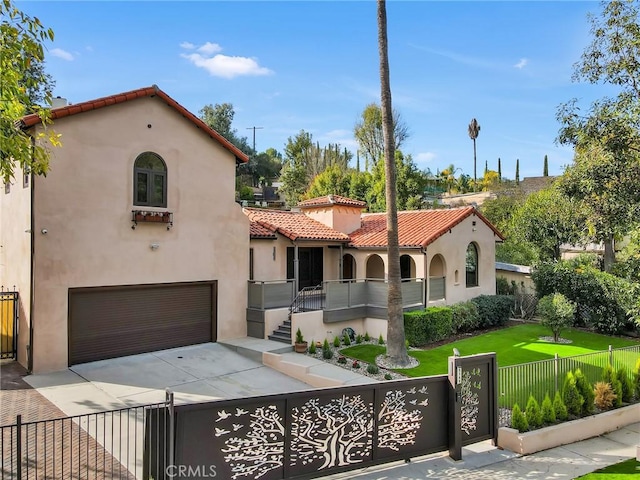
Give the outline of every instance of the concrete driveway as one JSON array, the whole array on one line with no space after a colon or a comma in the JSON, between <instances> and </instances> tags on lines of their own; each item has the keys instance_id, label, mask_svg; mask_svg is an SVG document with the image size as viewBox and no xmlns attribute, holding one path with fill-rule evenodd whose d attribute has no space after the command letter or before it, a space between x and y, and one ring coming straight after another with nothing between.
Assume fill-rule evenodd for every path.
<instances>
[{"instance_id":1,"label":"concrete driveway","mask_svg":"<svg viewBox=\"0 0 640 480\"><path fill-rule=\"evenodd\" d=\"M46 374L38 374L24 377L28 383L66 414L70 416L140 405L164 401L166 387L174 391L176 403L188 403L307 390L310 386L265 366L260 362L218 343L204 344L77 365L68 370Z\"/></svg>"}]
</instances>

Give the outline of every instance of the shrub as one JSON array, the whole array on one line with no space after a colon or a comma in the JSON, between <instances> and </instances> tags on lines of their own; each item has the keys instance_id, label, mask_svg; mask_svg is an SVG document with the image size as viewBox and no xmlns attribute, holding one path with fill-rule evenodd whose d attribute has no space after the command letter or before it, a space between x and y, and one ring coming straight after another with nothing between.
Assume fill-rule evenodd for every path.
<instances>
[{"instance_id":1,"label":"shrub","mask_svg":"<svg viewBox=\"0 0 640 480\"><path fill-rule=\"evenodd\" d=\"M559 391L556 391L553 402L553 408L557 421L564 421L568 419L568 413L567 408L565 404Z\"/></svg>"},{"instance_id":2,"label":"shrub","mask_svg":"<svg viewBox=\"0 0 640 480\"><path fill-rule=\"evenodd\" d=\"M578 305L574 318L574 325L590 326L602 333L609 334L618 334L629 325L635 317L634 305L637 305L638 285L605 272L600 271L588 262L579 260L544 263L539 264L532 273L532 278L535 284L537 294L541 297L555 293L560 293Z\"/></svg>"},{"instance_id":3,"label":"shrub","mask_svg":"<svg viewBox=\"0 0 640 480\"><path fill-rule=\"evenodd\" d=\"M629 403L632 399L634 392L634 386L632 381L628 376L626 368L623 366L618 369L616 373L617 378L621 384L621 390L622 402Z\"/></svg>"},{"instance_id":4,"label":"shrub","mask_svg":"<svg viewBox=\"0 0 640 480\"><path fill-rule=\"evenodd\" d=\"M548 393L547 393L541 405L541 409L542 419L543 423L551 424L556 422L556 416L553 404Z\"/></svg>"},{"instance_id":5,"label":"shrub","mask_svg":"<svg viewBox=\"0 0 640 480\"><path fill-rule=\"evenodd\" d=\"M326 359L331 359L333 356L333 352L331 348L327 339L325 339L323 345L322 350L323 358Z\"/></svg>"},{"instance_id":6,"label":"shrub","mask_svg":"<svg viewBox=\"0 0 640 480\"><path fill-rule=\"evenodd\" d=\"M593 413L594 407L594 395L593 386L589 382L580 369L576 369L574 373L576 384L578 391L584 400L582 406L582 415L588 415Z\"/></svg>"},{"instance_id":7,"label":"shrub","mask_svg":"<svg viewBox=\"0 0 640 480\"><path fill-rule=\"evenodd\" d=\"M457 303L449 307L452 313L452 328L453 332L470 332L477 329L480 323L480 317L478 312L478 308L475 303L471 301Z\"/></svg>"},{"instance_id":8,"label":"shrub","mask_svg":"<svg viewBox=\"0 0 640 480\"><path fill-rule=\"evenodd\" d=\"M347 358L341 355L338 358L337 362L340 364L346 364L347 362Z\"/></svg>"},{"instance_id":9,"label":"shrub","mask_svg":"<svg viewBox=\"0 0 640 480\"><path fill-rule=\"evenodd\" d=\"M539 404L535 398L530 394L525 410L525 414L526 420L530 428L536 428L542 426L543 420L542 413Z\"/></svg>"},{"instance_id":10,"label":"shrub","mask_svg":"<svg viewBox=\"0 0 640 480\"><path fill-rule=\"evenodd\" d=\"M311 354L316 354L317 350L317 348L316 344L314 340L312 340L309 346L308 352Z\"/></svg>"},{"instance_id":11,"label":"shrub","mask_svg":"<svg viewBox=\"0 0 640 480\"><path fill-rule=\"evenodd\" d=\"M575 378L572 372L568 372L564 382L562 394L562 399L567 409L569 415L580 416L584 399L580 394L577 388Z\"/></svg>"},{"instance_id":12,"label":"shrub","mask_svg":"<svg viewBox=\"0 0 640 480\"><path fill-rule=\"evenodd\" d=\"M383 338L382 334L380 334L378 340L378 344L380 345L384 345L385 343L384 339Z\"/></svg>"},{"instance_id":13,"label":"shrub","mask_svg":"<svg viewBox=\"0 0 640 480\"><path fill-rule=\"evenodd\" d=\"M393 377L392 376L390 373L386 373L384 376L384 379L387 380L392 380Z\"/></svg>"},{"instance_id":14,"label":"shrub","mask_svg":"<svg viewBox=\"0 0 640 480\"><path fill-rule=\"evenodd\" d=\"M335 336L333 340L333 346L336 348L340 347L341 343L340 337L339 336Z\"/></svg>"},{"instance_id":15,"label":"shrub","mask_svg":"<svg viewBox=\"0 0 640 480\"><path fill-rule=\"evenodd\" d=\"M603 411L611 408L614 404L616 396L613 391L610 384L605 382L596 382L594 389L594 401L597 408Z\"/></svg>"},{"instance_id":16,"label":"shrub","mask_svg":"<svg viewBox=\"0 0 640 480\"><path fill-rule=\"evenodd\" d=\"M377 374L379 373L379 369L377 365L373 364L369 364L367 367L367 372L370 374Z\"/></svg>"},{"instance_id":17,"label":"shrub","mask_svg":"<svg viewBox=\"0 0 640 480\"><path fill-rule=\"evenodd\" d=\"M549 327L553 334L554 342L558 342L561 331L566 328L572 325L576 309L576 305L561 294L557 293L552 295L547 295L540 299L537 306L537 312L541 317L540 323L544 326Z\"/></svg>"},{"instance_id":18,"label":"shrub","mask_svg":"<svg viewBox=\"0 0 640 480\"><path fill-rule=\"evenodd\" d=\"M359 333L356 337L356 344L361 344L363 341L363 336L360 334Z\"/></svg>"},{"instance_id":19,"label":"shrub","mask_svg":"<svg viewBox=\"0 0 640 480\"><path fill-rule=\"evenodd\" d=\"M634 390L636 399L640 399L640 357L636 362L634 374Z\"/></svg>"},{"instance_id":20,"label":"shrub","mask_svg":"<svg viewBox=\"0 0 640 480\"><path fill-rule=\"evenodd\" d=\"M515 285L515 281L509 282L505 277L499 276L501 277L496 277L496 294L501 295L514 295L518 287Z\"/></svg>"},{"instance_id":21,"label":"shrub","mask_svg":"<svg viewBox=\"0 0 640 480\"><path fill-rule=\"evenodd\" d=\"M360 362L359 364L358 360L354 360L352 364L352 368L357 369L361 368L360 367Z\"/></svg>"},{"instance_id":22,"label":"shrub","mask_svg":"<svg viewBox=\"0 0 640 480\"><path fill-rule=\"evenodd\" d=\"M480 322L480 327L484 328L504 325L508 320L512 309L514 305L514 300L512 296L496 295L481 295L470 300L477 306Z\"/></svg>"},{"instance_id":23,"label":"shrub","mask_svg":"<svg viewBox=\"0 0 640 480\"><path fill-rule=\"evenodd\" d=\"M618 407L622 406L622 397L623 389L621 381L618 378L617 372L608 364L603 370L603 381L611 385L612 390L616 397L614 401L614 406Z\"/></svg>"},{"instance_id":24,"label":"shrub","mask_svg":"<svg viewBox=\"0 0 640 480\"><path fill-rule=\"evenodd\" d=\"M369 342L371 339L368 333L369 332L365 332L365 334L363 338L365 342Z\"/></svg>"},{"instance_id":25,"label":"shrub","mask_svg":"<svg viewBox=\"0 0 640 480\"><path fill-rule=\"evenodd\" d=\"M513 407L511 414L511 427L519 431L520 432L524 432L528 430L529 426L525 414L521 410L517 403Z\"/></svg>"},{"instance_id":26,"label":"shrub","mask_svg":"<svg viewBox=\"0 0 640 480\"><path fill-rule=\"evenodd\" d=\"M347 346L351 345L351 341L348 333L344 333L342 343L346 346Z\"/></svg>"},{"instance_id":27,"label":"shrub","mask_svg":"<svg viewBox=\"0 0 640 480\"><path fill-rule=\"evenodd\" d=\"M446 339L454 333L452 322L452 312L450 307L430 307L426 309L408 312L404 314L405 334L406 338L411 346L421 346L436 341Z\"/></svg>"}]
</instances>

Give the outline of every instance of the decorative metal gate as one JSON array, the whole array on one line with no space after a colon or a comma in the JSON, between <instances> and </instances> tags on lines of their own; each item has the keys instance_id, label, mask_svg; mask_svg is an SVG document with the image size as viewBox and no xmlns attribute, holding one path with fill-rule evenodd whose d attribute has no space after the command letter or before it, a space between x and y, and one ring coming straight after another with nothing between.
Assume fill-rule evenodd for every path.
<instances>
[{"instance_id":1,"label":"decorative metal gate","mask_svg":"<svg viewBox=\"0 0 640 480\"><path fill-rule=\"evenodd\" d=\"M452 358L452 376L445 375L248 398L175 406L175 451L152 452L154 456L173 455L167 471L152 469L148 475L156 480L172 478L209 478L214 476L230 480L276 480L294 478L311 478L448 450L452 458L460 459L463 445L497 437L496 363L494 354Z\"/></svg>"},{"instance_id":2,"label":"decorative metal gate","mask_svg":"<svg viewBox=\"0 0 640 480\"><path fill-rule=\"evenodd\" d=\"M17 356L17 344L18 322L18 292L7 292L0 290L0 358L5 359L9 358L14 360Z\"/></svg>"}]
</instances>

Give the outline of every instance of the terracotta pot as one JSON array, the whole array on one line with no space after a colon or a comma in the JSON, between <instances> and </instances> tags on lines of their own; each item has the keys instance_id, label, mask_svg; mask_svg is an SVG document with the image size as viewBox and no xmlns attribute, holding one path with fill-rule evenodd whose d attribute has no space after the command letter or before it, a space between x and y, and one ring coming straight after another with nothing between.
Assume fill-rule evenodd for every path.
<instances>
[{"instance_id":1,"label":"terracotta pot","mask_svg":"<svg viewBox=\"0 0 640 480\"><path fill-rule=\"evenodd\" d=\"M307 342L303 342L299 343L295 342L294 347L295 352L300 353L305 353L307 352L308 344Z\"/></svg>"}]
</instances>

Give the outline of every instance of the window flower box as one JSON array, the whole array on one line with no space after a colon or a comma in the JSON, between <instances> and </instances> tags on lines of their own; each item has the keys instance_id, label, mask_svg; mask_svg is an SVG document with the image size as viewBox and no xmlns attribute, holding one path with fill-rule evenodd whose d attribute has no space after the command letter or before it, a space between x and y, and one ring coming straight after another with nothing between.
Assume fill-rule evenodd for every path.
<instances>
[{"instance_id":1,"label":"window flower box","mask_svg":"<svg viewBox=\"0 0 640 480\"><path fill-rule=\"evenodd\" d=\"M173 213L169 212L155 212L135 210L132 213L132 223L133 221L132 229L135 229L138 223L160 223L167 224L167 229L170 229L173 223Z\"/></svg>"}]
</instances>

